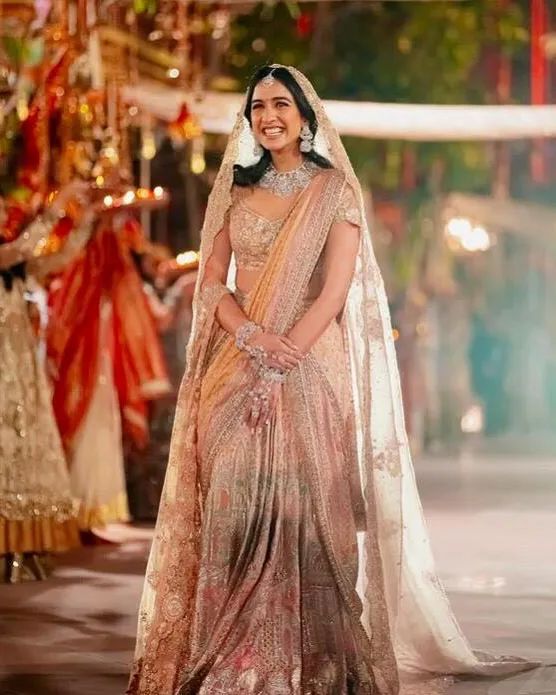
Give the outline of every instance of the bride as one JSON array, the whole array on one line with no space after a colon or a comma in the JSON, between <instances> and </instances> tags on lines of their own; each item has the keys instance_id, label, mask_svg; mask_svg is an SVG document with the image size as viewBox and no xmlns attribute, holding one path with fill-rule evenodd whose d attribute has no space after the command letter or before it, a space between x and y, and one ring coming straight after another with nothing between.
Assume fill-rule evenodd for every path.
<instances>
[{"instance_id":1,"label":"bride","mask_svg":"<svg viewBox=\"0 0 556 695\"><path fill-rule=\"evenodd\" d=\"M424 681L440 674L504 674L530 667L529 662L474 653L462 634L435 571L413 473L402 414L400 389L386 298L365 219L360 187L340 140L309 81L296 68L274 65L261 68L252 79L210 198L202 234L201 259L186 372L180 392L166 482L141 605L135 663L128 691L129 695L259 695L393 695L400 692L400 678ZM430 695L442 679L410 691Z\"/></svg>"}]
</instances>

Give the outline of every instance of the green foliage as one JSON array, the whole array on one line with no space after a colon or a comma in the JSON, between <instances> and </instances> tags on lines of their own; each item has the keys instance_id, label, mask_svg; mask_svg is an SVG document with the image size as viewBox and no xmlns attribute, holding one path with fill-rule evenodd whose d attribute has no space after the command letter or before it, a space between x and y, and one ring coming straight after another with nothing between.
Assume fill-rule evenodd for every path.
<instances>
[{"instance_id":1,"label":"green foliage","mask_svg":"<svg viewBox=\"0 0 556 695\"><path fill-rule=\"evenodd\" d=\"M154 15L157 10L157 0L133 0L132 4L133 12L138 15L145 14L150 15Z\"/></svg>"},{"instance_id":2,"label":"green foliage","mask_svg":"<svg viewBox=\"0 0 556 695\"><path fill-rule=\"evenodd\" d=\"M528 41L526 2L515 0L499 11L491 0L473 0L469 2L398 3L350 2L300 5L299 10L312 18L313 31L301 38L290 6L283 3L259 4L248 14L239 16L232 25L232 42L228 57L231 72L242 88L258 65L273 62L296 65L308 73L322 98L423 103L487 103L493 101L494 83L482 59L489 50L512 57L525 49ZM476 143L426 143L413 145L417 164L417 178L422 200L429 192L429 176L431 165L441 159L444 168L443 188L480 191L487 187L490 177L488 146ZM347 148L360 178L375 188L393 192L399 188L403 166L403 149L409 145L398 142L376 142L368 139L346 138Z\"/></svg>"},{"instance_id":3,"label":"green foliage","mask_svg":"<svg viewBox=\"0 0 556 695\"><path fill-rule=\"evenodd\" d=\"M18 70L23 66L33 67L37 65L42 61L44 53L44 40L40 37L34 38L10 36L6 35L0 38L0 48L7 61L14 69Z\"/></svg>"},{"instance_id":4,"label":"green foliage","mask_svg":"<svg viewBox=\"0 0 556 695\"><path fill-rule=\"evenodd\" d=\"M241 90L258 65L274 62L295 65L308 74L322 98L402 103L475 104L496 103L496 80L489 57L508 56L518 67L527 65L529 3L525 0L510 0L503 5L492 0L470 0L466 2L338 2L300 4L299 9L313 24L311 32L298 31L298 18L285 3L260 4L248 14L239 16L232 25L232 39L228 57L230 70ZM492 180L492 149L490 144L469 142L414 143L346 137L344 141L354 167L362 183L372 187L375 197L398 201L406 210L408 222L404 234L389 245L388 254L390 291L396 296L401 296L428 264L434 266L432 276L440 276L444 285L452 274L453 258L426 231L431 225L426 213L435 194L455 190L489 194ZM516 70L513 99L527 103L529 96L527 92L528 82ZM408 190L403 184L408 160L413 162L415 186Z\"/></svg>"}]
</instances>

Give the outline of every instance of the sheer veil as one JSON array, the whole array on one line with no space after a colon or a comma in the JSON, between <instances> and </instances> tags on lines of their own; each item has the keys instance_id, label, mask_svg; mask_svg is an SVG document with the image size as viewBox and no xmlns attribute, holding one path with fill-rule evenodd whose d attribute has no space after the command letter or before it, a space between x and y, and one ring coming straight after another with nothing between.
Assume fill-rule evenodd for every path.
<instances>
[{"instance_id":1,"label":"sheer veil","mask_svg":"<svg viewBox=\"0 0 556 695\"><path fill-rule=\"evenodd\" d=\"M371 612L374 593L374 562L381 562L391 633L399 669L402 673L420 675L428 673L453 674L469 673L491 675L507 673L530 667L529 662L513 657L498 657L474 652L461 631L435 569L431 546L417 489L404 420L400 383L387 299L382 278L373 250L368 224L364 221L361 243L345 312L345 319L351 360L351 377L357 426L357 442L359 466L367 503L374 499L380 559L374 557L370 533L360 534L360 579L358 587L367 614ZM337 131L324 111L322 103L308 79L295 68L289 67L290 71L301 86L317 116L319 135L316 147L327 147L321 153L328 157L336 168L343 171L359 202L362 221L366 218L361 188Z\"/></svg>"},{"instance_id":2,"label":"sheer veil","mask_svg":"<svg viewBox=\"0 0 556 695\"><path fill-rule=\"evenodd\" d=\"M387 300L365 216L362 192L342 142L309 80L293 66L288 68L316 113L318 125L314 148L343 173L358 202L363 222L356 268L343 316L343 329L349 347L359 469L367 506L367 529L359 533L360 566L357 590L363 602L363 626L370 636L377 627L377 600L387 605L388 624L401 676L427 677L436 674L504 674L529 668L534 664L514 657L495 657L474 652L460 630L436 571L417 489L403 417L401 393ZM146 678L144 670L154 674L164 668L160 644L175 639L187 642L187 622L194 592L198 530L203 516L195 492L196 479L194 445L195 401L199 376L196 371L207 331L207 303L199 292L205 264L230 206L234 164L253 161L253 138L242 107L231 135L208 204L202 233L200 267L195 296L193 326L188 348L187 369L179 395L169 464L141 606L133 683ZM154 689L130 689L130 693L162 692ZM187 654L187 645L172 651ZM166 579L173 573L182 574L182 578ZM228 280L233 283L233 262Z\"/></svg>"}]
</instances>

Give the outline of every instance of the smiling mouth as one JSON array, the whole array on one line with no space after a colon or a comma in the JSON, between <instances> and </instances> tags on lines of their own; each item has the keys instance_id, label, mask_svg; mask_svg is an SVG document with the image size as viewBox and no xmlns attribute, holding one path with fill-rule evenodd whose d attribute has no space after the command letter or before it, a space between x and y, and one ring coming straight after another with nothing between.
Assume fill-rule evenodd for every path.
<instances>
[{"instance_id":1,"label":"smiling mouth","mask_svg":"<svg viewBox=\"0 0 556 695\"><path fill-rule=\"evenodd\" d=\"M285 132L285 129L277 127L271 127L267 128L262 128L262 133L265 137L269 138L273 138L277 137L281 135Z\"/></svg>"}]
</instances>

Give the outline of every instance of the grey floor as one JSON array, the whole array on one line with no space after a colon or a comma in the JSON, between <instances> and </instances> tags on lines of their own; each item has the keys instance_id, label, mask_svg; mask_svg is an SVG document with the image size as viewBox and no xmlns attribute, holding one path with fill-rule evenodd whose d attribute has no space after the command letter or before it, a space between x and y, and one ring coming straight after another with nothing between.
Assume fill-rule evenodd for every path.
<instances>
[{"instance_id":1,"label":"grey floor","mask_svg":"<svg viewBox=\"0 0 556 695\"><path fill-rule=\"evenodd\" d=\"M516 654L551 664L556 663L556 459L513 454L497 455L468 454L423 460L416 467L438 567L465 633L476 648L506 654ZM135 615L151 533L143 529L122 530L122 545L80 549L63 560L55 576L45 583L0 587L0 695L122 695L134 641ZM531 672L498 681L464 681L452 686L450 695L556 695L556 668L546 666Z\"/></svg>"}]
</instances>

